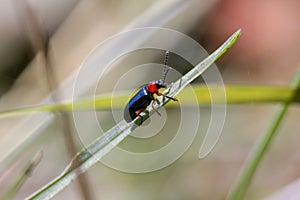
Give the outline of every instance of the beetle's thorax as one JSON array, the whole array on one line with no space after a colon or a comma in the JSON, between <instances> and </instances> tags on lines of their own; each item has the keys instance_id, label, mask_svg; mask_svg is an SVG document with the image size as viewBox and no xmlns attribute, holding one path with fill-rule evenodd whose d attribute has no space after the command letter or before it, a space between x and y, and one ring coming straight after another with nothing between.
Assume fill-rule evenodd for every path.
<instances>
[{"instance_id":1,"label":"beetle's thorax","mask_svg":"<svg viewBox=\"0 0 300 200\"><path fill-rule=\"evenodd\" d=\"M157 93L158 92L158 88L156 82L157 81L154 81L150 82L147 86L147 90L152 93Z\"/></svg>"}]
</instances>

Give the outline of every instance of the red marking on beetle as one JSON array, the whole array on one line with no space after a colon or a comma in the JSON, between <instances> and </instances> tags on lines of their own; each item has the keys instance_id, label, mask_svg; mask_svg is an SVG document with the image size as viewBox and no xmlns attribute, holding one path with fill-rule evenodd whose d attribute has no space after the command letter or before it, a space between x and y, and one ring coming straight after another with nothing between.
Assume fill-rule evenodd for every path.
<instances>
[{"instance_id":1,"label":"red marking on beetle","mask_svg":"<svg viewBox=\"0 0 300 200\"><path fill-rule=\"evenodd\" d=\"M152 81L154 82L150 82L147 87L147 90L152 93L157 93L158 91L158 90L157 86L156 81Z\"/></svg>"}]
</instances>

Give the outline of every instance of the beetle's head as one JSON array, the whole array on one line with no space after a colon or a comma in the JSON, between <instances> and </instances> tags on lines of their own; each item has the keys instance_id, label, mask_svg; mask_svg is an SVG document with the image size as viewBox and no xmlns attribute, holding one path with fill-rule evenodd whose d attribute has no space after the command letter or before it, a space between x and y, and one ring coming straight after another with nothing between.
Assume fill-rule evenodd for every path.
<instances>
[{"instance_id":1,"label":"beetle's head","mask_svg":"<svg viewBox=\"0 0 300 200\"><path fill-rule=\"evenodd\" d=\"M148 84L147 89L149 92L153 93L157 93L160 88L166 88L167 86L168 85L164 84L162 80L155 80L157 81L153 81Z\"/></svg>"}]
</instances>

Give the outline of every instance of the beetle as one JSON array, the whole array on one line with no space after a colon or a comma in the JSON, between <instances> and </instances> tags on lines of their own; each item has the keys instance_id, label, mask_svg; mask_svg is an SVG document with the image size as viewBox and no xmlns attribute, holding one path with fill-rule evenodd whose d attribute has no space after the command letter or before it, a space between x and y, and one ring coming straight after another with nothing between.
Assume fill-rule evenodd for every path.
<instances>
[{"instance_id":1,"label":"beetle","mask_svg":"<svg viewBox=\"0 0 300 200\"><path fill-rule=\"evenodd\" d=\"M167 66L168 59L169 55L169 51L166 51L165 56L164 65L164 69L162 77L162 79L153 81L151 82L147 85L141 88L129 101L124 110L124 118L127 123L128 123L134 120L138 116L142 118L141 121L140 126L143 122L143 117L140 115L150 104L152 101L152 107L160 116L160 114L154 107L154 103L156 99L154 97L154 93L158 96L163 96L170 99L174 101L177 101L177 99L168 96L159 92L159 89L168 87L165 83L165 79L170 67Z\"/></svg>"}]
</instances>

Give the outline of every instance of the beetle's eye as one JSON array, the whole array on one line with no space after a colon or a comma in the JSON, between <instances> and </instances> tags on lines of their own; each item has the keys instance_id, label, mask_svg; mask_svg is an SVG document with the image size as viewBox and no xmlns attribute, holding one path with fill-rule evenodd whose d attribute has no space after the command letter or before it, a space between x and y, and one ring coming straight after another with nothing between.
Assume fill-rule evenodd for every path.
<instances>
[{"instance_id":1,"label":"beetle's eye","mask_svg":"<svg viewBox=\"0 0 300 200\"><path fill-rule=\"evenodd\" d=\"M159 88L166 88L166 85L164 84L160 84L156 86Z\"/></svg>"}]
</instances>

